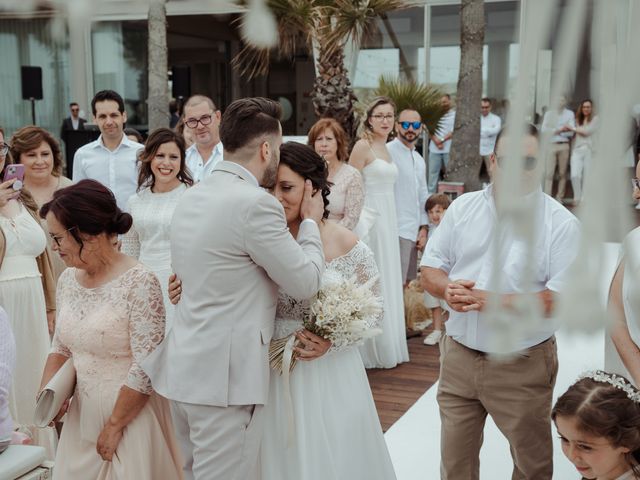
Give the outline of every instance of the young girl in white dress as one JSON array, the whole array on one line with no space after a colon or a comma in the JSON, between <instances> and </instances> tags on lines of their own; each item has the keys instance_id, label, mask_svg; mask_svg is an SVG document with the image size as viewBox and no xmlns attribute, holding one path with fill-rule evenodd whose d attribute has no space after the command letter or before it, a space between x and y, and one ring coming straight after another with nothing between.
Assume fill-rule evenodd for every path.
<instances>
[{"instance_id":1,"label":"young girl in white dress","mask_svg":"<svg viewBox=\"0 0 640 480\"><path fill-rule=\"evenodd\" d=\"M351 154L349 163L362 172L365 188L365 199L363 213L359 224L355 230L372 250L380 272L382 293L384 300L384 316L381 327L383 331L382 335L367 340L360 350L366 368L391 368L400 363L409 361L404 314L402 277L394 190L398 172L386 147L387 138L393 129L395 117L395 107L392 101L385 97L377 97L368 108L364 122L364 137L356 143ZM365 215L364 211L375 212L375 215ZM373 224L369 221L373 218Z\"/></svg>"},{"instance_id":2,"label":"young girl in white dress","mask_svg":"<svg viewBox=\"0 0 640 480\"><path fill-rule=\"evenodd\" d=\"M265 409L265 425L260 464L263 480L348 480L357 479L378 480L394 480L395 475L387 449L365 370L356 345L351 344L333 345L327 340L303 329L303 320L310 302L293 299L280 291L277 306L274 339L282 338L296 332L302 346L294 349L298 361L291 375L288 389L280 372L271 371L270 396ZM326 201L328 193L326 163L309 147L291 142L282 146L275 195L282 204L291 234L295 237L301 221L300 208L306 179L311 179L314 188L321 192ZM378 275L377 268L371 250L347 229L332 222L324 221L319 225L326 261L325 278L354 278L358 284L363 284ZM370 326L375 326L380 318L370 318ZM374 282L374 293L380 294Z\"/></svg>"},{"instance_id":3,"label":"young girl in white dress","mask_svg":"<svg viewBox=\"0 0 640 480\"><path fill-rule=\"evenodd\" d=\"M556 425L561 441L563 453L574 465L582 478L602 480L640 480L640 393L625 377L600 371L586 373L557 400L551 415Z\"/></svg>"},{"instance_id":4,"label":"young girl in white dress","mask_svg":"<svg viewBox=\"0 0 640 480\"><path fill-rule=\"evenodd\" d=\"M182 195L193 182L186 166L184 139L177 133L167 128L159 128L152 132L148 138L144 148L139 155L140 170L138 182L138 192L128 200L128 210L133 218L133 227L123 236L122 249L124 253L137 259L151 269L159 279L163 292L166 315L166 330L170 328L172 323L174 307L169 301L167 293L168 279L172 271L171 264L170 241L169 237L171 221L175 208Z\"/></svg>"}]
</instances>

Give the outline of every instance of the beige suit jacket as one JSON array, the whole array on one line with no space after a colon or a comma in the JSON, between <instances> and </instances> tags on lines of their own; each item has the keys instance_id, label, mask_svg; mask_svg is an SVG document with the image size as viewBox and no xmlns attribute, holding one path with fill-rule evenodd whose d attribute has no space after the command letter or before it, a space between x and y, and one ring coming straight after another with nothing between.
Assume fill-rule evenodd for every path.
<instances>
[{"instance_id":1,"label":"beige suit jacket","mask_svg":"<svg viewBox=\"0 0 640 480\"><path fill-rule=\"evenodd\" d=\"M171 224L171 249L173 270L182 281L182 296L175 312L174 324L161 344L142 364L156 391L169 399L187 403L216 406L263 404L267 401L269 380L268 348L273 333L278 287L296 298L310 298L318 291L324 268L324 258L318 226L313 222L303 222L296 242L288 230L282 206L274 197L257 186L250 173L235 163L224 161L218 164L210 176L185 193L176 208Z\"/></svg>"}]
</instances>

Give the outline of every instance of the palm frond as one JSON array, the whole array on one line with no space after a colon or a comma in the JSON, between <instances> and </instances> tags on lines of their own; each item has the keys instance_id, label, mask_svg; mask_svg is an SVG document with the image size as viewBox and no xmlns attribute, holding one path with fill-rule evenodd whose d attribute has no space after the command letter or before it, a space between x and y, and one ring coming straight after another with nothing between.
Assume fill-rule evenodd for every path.
<instances>
[{"instance_id":1,"label":"palm frond","mask_svg":"<svg viewBox=\"0 0 640 480\"><path fill-rule=\"evenodd\" d=\"M277 50L279 54L285 57L292 57L301 47L310 51L313 37L316 33L316 26L321 15L317 0L268 0L267 5L271 10L276 18L278 34L278 43ZM250 79L260 75L265 75L268 71L272 52L268 49L257 48L247 43L243 48L232 60L232 65L243 75Z\"/></svg>"},{"instance_id":2,"label":"palm frond","mask_svg":"<svg viewBox=\"0 0 640 480\"><path fill-rule=\"evenodd\" d=\"M414 3L404 0L334 0L333 16L334 20L332 29L333 41L341 38L343 42L348 39L355 43L355 47L359 47L363 39L375 32L377 28L377 19L381 18L389 12L411 7Z\"/></svg>"},{"instance_id":3,"label":"palm frond","mask_svg":"<svg viewBox=\"0 0 640 480\"><path fill-rule=\"evenodd\" d=\"M393 78L382 76L379 80L379 85L375 92L376 96L386 96L392 99L396 105L398 113L403 110L409 108L417 111L420 115L424 124L430 132L435 132L439 121L446 112L445 108L441 105L441 99L444 92L432 85L403 81Z\"/></svg>"}]
</instances>

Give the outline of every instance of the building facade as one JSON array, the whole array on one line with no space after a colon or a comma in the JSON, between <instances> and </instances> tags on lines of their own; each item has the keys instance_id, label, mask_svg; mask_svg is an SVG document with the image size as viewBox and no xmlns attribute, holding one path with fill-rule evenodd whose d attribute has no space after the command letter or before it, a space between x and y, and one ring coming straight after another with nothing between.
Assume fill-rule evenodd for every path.
<instances>
[{"instance_id":1,"label":"building facade","mask_svg":"<svg viewBox=\"0 0 640 480\"><path fill-rule=\"evenodd\" d=\"M90 100L95 91L107 88L120 92L125 99L130 126L145 130L147 123L147 3L135 0L109 0L91 3L92 10L83 16L55 17L45 10L26 18L23 12L0 10L0 51L3 57L0 72L0 122L10 133L20 126L31 123L31 105L21 97L20 65L40 66L43 71L43 99L36 102L37 124L57 133L63 118L67 116L69 102L78 101L87 119L91 121ZM315 120L310 94L315 74L313 58L302 52L293 59L272 60L269 75L251 80L244 79L230 62L243 46L238 31L241 12L232 2L204 0L167 0L169 66L189 71L189 92L209 95L222 108L241 96L260 95L280 100L284 108L283 131L290 135L304 135ZM453 0L423 0L422 4L395 12L379 22L377 32L364 41L359 51L347 50L347 60L352 82L357 94L362 96L377 86L378 78L384 74L437 85L455 95L460 59L460 2ZM523 23L523 3L537 0L487 0L485 4L486 25L483 70L483 93L495 100L495 109L499 114L504 101L512 91L519 65L519 32ZM553 65L552 53L556 37L554 32L546 48L540 51L537 67L536 97L532 102L534 111L540 112L548 104ZM578 63L578 74L590 76L588 42ZM576 84L575 100L588 95L589 81ZM559 1L557 22L562 18L564 1ZM615 0L624 3L631 0Z\"/></svg>"}]
</instances>

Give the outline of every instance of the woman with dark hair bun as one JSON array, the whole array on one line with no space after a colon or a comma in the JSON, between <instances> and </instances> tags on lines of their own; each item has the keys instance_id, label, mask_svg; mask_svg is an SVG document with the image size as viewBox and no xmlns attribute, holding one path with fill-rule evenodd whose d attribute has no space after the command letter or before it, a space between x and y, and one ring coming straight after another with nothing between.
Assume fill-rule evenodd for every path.
<instances>
[{"instance_id":1,"label":"woman with dark hair bun","mask_svg":"<svg viewBox=\"0 0 640 480\"><path fill-rule=\"evenodd\" d=\"M68 411L57 452L54 479L87 478L97 479L148 478L181 479L181 463L174 437L168 402L153 392L149 378L138 365L164 338L165 316L160 285L154 274L136 260L118 251L114 246L116 236L126 233L132 226L132 217L118 208L113 192L94 180L82 180L76 184L55 192L52 200L41 207L40 216L46 219L54 249L68 266L58 280L59 309L53 344L42 377L42 389L67 360L73 361L77 382L72 402L67 401L56 418Z\"/></svg>"},{"instance_id":2,"label":"woman with dark hair bun","mask_svg":"<svg viewBox=\"0 0 640 480\"><path fill-rule=\"evenodd\" d=\"M135 258L152 270L158 278L163 290L166 315L166 329L170 328L172 324L174 308L166 295L169 276L172 272L170 242L169 236L171 221L175 208L182 195L193 182L186 166L185 157L185 144L183 138L176 132L167 128L159 128L152 132L138 158L140 169L138 181L138 192L129 199L127 209L133 217L133 226L123 237L122 252Z\"/></svg>"},{"instance_id":3,"label":"woman with dark hair bun","mask_svg":"<svg viewBox=\"0 0 640 480\"><path fill-rule=\"evenodd\" d=\"M387 449L364 367L356 344L347 342L337 344L303 329L303 320L309 307L309 300L297 300L280 291L277 304L274 339L281 339L295 333L301 345L293 349L299 361L291 373L290 386L286 388L284 377L273 371L270 379L270 397L266 406L264 435L260 462L263 480L312 480L365 478L369 480L394 480L395 475ZM326 263L322 283L351 279L361 286L369 282L374 295L380 295L378 273L371 250L346 228L327 220L329 187L327 165L323 158L308 146L292 142L282 145L274 194L283 206L289 230L295 238L302 220L300 214L306 178L310 180L313 187L325 200L325 218L319 226ZM293 440L286 434L291 412L293 416ZM381 319L373 315L367 322L370 328L375 327ZM289 393L293 405L288 404Z\"/></svg>"}]
</instances>

